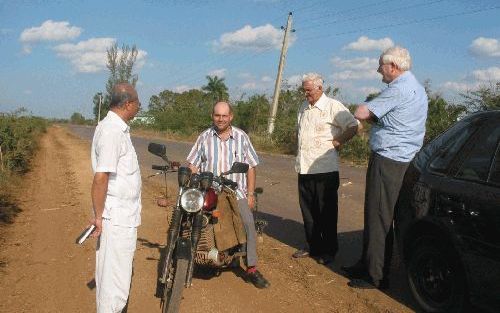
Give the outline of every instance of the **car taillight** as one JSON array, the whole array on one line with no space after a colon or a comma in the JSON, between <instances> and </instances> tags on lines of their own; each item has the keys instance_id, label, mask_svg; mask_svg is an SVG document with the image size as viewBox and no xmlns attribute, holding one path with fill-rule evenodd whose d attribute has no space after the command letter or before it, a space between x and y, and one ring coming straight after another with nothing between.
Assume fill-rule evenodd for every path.
<instances>
[{"instance_id":1,"label":"car taillight","mask_svg":"<svg viewBox=\"0 0 500 313\"><path fill-rule=\"evenodd\" d=\"M217 204L217 195L213 188L209 188L211 189L208 189L205 195L203 207L203 210L207 211L211 211L215 209Z\"/></svg>"}]
</instances>

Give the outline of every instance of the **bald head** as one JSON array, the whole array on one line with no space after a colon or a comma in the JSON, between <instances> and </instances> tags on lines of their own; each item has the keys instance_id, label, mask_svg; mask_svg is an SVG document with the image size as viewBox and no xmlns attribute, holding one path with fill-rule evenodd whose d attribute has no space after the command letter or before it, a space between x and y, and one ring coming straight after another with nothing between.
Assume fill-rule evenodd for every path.
<instances>
[{"instance_id":1,"label":"bald head","mask_svg":"<svg viewBox=\"0 0 500 313\"><path fill-rule=\"evenodd\" d=\"M111 93L111 97L110 108L118 107L122 107L127 101L133 101L139 98L136 90L135 89L131 84L127 83L117 83L113 88Z\"/></svg>"},{"instance_id":2,"label":"bald head","mask_svg":"<svg viewBox=\"0 0 500 313\"><path fill-rule=\"evenodd\" d=\"M213 107L213 112L211 113L215 113L216 109L219 110L224 110L225 112L226 108L231 115L233 112L232 104L231 106L228 102L220 101L222 102L217 102Z\"/></svg>"},{"instance_id":3,"label":"bald head","mask_svg":"<svg viewBox=\"0 0 500 313\"><path fill-rule=\"evenodd\" d=\"M220 134L224 133L230 129L230 126L233 119L233 112L232 107L229 103L225 102L218 102L214 105L212 115L213 123L215 127L217 132Z\"/></svg>"}]
</instances>

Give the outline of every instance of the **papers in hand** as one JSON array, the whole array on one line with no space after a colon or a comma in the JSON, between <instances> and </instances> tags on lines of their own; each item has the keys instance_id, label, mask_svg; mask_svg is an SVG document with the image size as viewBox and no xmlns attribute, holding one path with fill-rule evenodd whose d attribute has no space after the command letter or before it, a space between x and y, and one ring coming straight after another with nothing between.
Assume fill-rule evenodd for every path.
<instances>
[{"instance_id":1,"label":"papers in hand","mask_svg":"<svg viewBox=\"0 0 500 313\"><path fill-rule=\"evenodd\" d=\"M95 225L91 225L83 231L78 237L76 240L77 245L78 244L81 244L93 233L96 228L96 226Z\"/></svg>"}]
</instances>

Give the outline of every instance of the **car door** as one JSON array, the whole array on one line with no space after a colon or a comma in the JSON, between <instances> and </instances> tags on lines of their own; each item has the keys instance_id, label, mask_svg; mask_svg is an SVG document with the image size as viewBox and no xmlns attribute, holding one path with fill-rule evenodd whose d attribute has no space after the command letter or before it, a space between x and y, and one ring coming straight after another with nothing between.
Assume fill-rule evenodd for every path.
<instances>
[{"instance_id":1,"label":"car door","mask_svg":"<svg viewBox=\"0 0 500 313\"><path fill-rule=\"evenodd\" d=\"M474 279L474 285L470 287L472 300L478 300L485 301L491 305L500 308L500 143L500 120L493 119L485 123L470 149L464 155L458 166L453 180L459 182L465 187L462 191L464 201L460 203L460 207L463 211L461 222L460 236L465 244L465 252L464 259Z\"/></svg>"}]
</instances>

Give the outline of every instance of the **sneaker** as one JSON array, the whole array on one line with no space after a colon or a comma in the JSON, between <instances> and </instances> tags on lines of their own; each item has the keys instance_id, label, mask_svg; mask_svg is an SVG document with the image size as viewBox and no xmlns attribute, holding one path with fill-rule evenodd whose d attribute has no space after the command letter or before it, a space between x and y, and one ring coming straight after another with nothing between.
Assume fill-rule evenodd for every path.
<instances>
[{"instance_id":1,"label":"sneaker","mask_svg":"<svg viewBox=\"0 0 500 313\"><path fill-rule=\"evenodd\" d=\"M299 249L293 253L292 256L294 258L304 258L309 256L309 251L308 251L304 249Z\"/></svg>"},{"instance_id":2,"label":"sneaker","mask_svg":"<svg viewBox=\"0 0 500 313\"><path fill-rule=\"evenodd\" d=\"M263 275L257 270L254 271L250 273L249 274L248 272L246 277L248 282L250 282L256 287L260 289L262 289L270 287L270 283L263 277Z\"/></svg>"}]
</instances>

